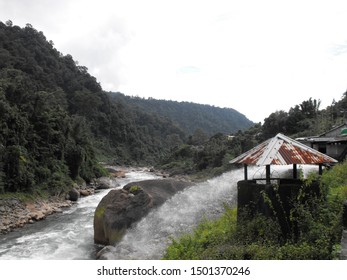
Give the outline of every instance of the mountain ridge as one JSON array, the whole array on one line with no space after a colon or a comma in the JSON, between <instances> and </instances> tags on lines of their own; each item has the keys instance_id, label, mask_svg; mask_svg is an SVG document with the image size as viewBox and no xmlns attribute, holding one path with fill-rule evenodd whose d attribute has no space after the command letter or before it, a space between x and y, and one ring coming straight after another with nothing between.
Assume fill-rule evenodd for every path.
<instances>
[{"instance_id":1,"label":"mountain ridge","mask_svg":"<svg viewBox=\"0 0 347 280\"><path fill-rule=\"evenodd\" d=\"M176 101L151 98L144 98L129 96L119 92L109 92L109 95L115 100L120 100L129 104L132 104L148 112L152 112L164 117L168 118L178 125L183 131L189 135L192 135L196 130L201 129L210 137L218 133L229 134L237 133L237 131L247 129L254 125L245 115L232 108L222 108L211 105L184 101Z\"/></svg>"},{"instance_id":2,"label":"mountain ridge","mask_svg":"<svg viewBox=\"0 0 347 280\"><path fill-rule=\"evenodd\" d=\"M176 103L163 103L161 115L157 114L148 104L136 104L132 98L112 99L102 88L97 79L88 73L87 67L78 65L70 54L64 55L55 48L53 42L47 40L43 33L34 29L30 23L22 28L9 21L5 23L0 22L0 192L49 192L54 195L63 193L66 188L72 187L72 182L83 180L87 182L98 176L102 175L103 171L98 162L104 160L114 164L135 165L153 165L170 154L174 148L190 140L185 132L167 116L165 117L163 112L171 110L181 112ZM206 118L200 111L194 111L192 115L202 123L209 119L216 124L222 122L217 119ZM156 100L155 107L162 102ZM195 107L190 104L188 111Z\"/></svg>"}]
</instances>

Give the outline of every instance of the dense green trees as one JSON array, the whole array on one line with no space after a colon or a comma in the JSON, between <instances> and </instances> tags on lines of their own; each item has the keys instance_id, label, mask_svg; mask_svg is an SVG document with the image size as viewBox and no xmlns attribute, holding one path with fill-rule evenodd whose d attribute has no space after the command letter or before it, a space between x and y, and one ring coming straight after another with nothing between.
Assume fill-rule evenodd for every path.
<instances>
[{"instance_id":1,"label":"dense green trees","mask_svg":"<svg viewBox=\"0 0 347 280\"><path fill-rule=\"evenodd\" d=\"M148 99L136 97L132 97L119 93L110 93L110 94L114 100L119 100L136 106L147 112L151 112L159 115L163 118L167 118L177 123L184 132L188 135L193 135L196 130L202 130L210 137L218 133L230 134L250 127L254 124L240 113L233 109L227 108L220 108L208 105L204 105L187 102L183 102L160 100L149 98Z\"/></svg>"},{"instance_id":2,"label":"dense green trees","mask_svg":"<svg viewBox=\"0 0 347 280\"><path fill-rule=\"evenodd\" d=\"M283 133L293 138L318 135L345 121L347 108L347 95L345 92L339 102L334 101L329 107L319 111L320 104L320 100L310 98L291 108L286 112L282 110L273 112L265 119L263 125L257 124L246 130L240 130L231 136L221 135L216 135L210 138L200 130L197 130L190 136L185 144L181 146L177 146L171 155L163 160L161 167L175 173L181 172L190 174L198 172L209 176L218 174L231 168L228 164L228 160L249 150L258 144L274 136L278 133Z\"/></svg>"},{"instance_id":3,"label":"dense green trees","mask_svg":"<svg viewBox=\"0 0 347 280\"><path fill-rule=\"evenodd\" d=\"M55 49L52 41L48 42L42 32L37 31L29 23L22 29L9 21L5 24L0 22L0 143L1 150L0 167L0 191L32 191L39 188L55 192L67 185L71 184L71 180L89 180L101 173L97 160L106 160L112 163L151 165L159 162L187 140L183 124L174 123L169 117L158 113L152 107L160 103L164 111L171 106L178 112L180 104L167 102L166 106L162 101L148 106L141 106L132 98L115 98L112 94L104 92L96 79L89 74L86 67L78 65L70 55L64 55ZM202 106L210 112L210 117L214 115L212 107L189 104L200 123L205 119L206 113L202 113ZM242 128L250 124L242 115ZM229 114L226 109L217 114ZM215 123L223 120L212 119ZM189 124L189 117L185 123Z\"/></svg>"},{"instance_id":4,"label":"dense green trees","mask_svg":"<svg viewBox=\"0 0 347 280\"><path fill-rule=\"evenodd\" d=\"M78 65L70 55L63 55L55 49L52 42L48 42L42 32L38 32L29 23L22 29L9 21L5 24L0 21L0 159L0 191L32 191L39 188L55 193L70 185L72 180L90 180L102 172L96 160L106 158L122 164L151 164L170 150L170 145L174 146L183 141L184 133L168 119L164 119L152 113L143 112L135 106L124 102L111 100L108 94L103 91L96 79L89 74L86 67Z\"/></svg>"},{"instance_id":5,"label":"dense green trees","mask_svg":"<svg viewBox=\"0 0 347 280\"><path fill-rule=\"evenodd\" d=\"M261 139L264 140L272 137L279 132L295 137L315 135L318 135L329 129L338 122L342 120L344 107L344 103L345 96L337 103L335 102L330 106L322 110L318 110L322 101L310 98L304 101L300 104L290 108L288 112L283 111L277 111L269 115L264 121L262 129L262 135Z\"/></svg>"},{"instance_id":6,"label":"dense green trees","mask_svg":"<svg viewBox=\"0 0 347 280\"><path fill-rule=\"evenodd\" d=\"M93 165L97 164L94 156L87 153L91 145L87 140L74 146L70 143L76 143L76 131L73 125L74 116L69 109L69 85L73 84L78 88L85 90L82 82L77 83L64 79L64 75L68 75L75 71L74 81L80 74L74 63L64 57L47 42L42 32L38 32L29 24L24 28L7 24L0 23L0 51L1 55L0 84L0 112L1 116L0 123L1 130L0 143L2 147L3 191L31 191L35 188L47 188L53 190L63 182L68 184L70 178L76 179L73 167L77 164L79 169L87 162L93 161ZM68 157L78 151L88 154L79 161L74 159L74 165L68 162ZM97 174L91 172L89 175L81 174L81 178L86 179ZM88 85L86 74L79 79ZM90 86L95 89L99 86ZM66 59L70 64L66 63Z\"/></svg>"},{"instance_id":7,"label":"dense green trees","mask_svg":"<svg viewBox=\"0 0 347 280\"><path fill-rule=\"evenodd\" d=\"M48 42L42 32L37 31L29 24L22 29L9 21L0 25L0 191L25 191L40 188L51 190L62 188L73 180L83 179L87 181L101 173L97 160L104 160L120 164L155 165L179 172L193 173L210 170L213 175L228 169L227 164L230 159L279 132L292 136L316 134L342 119L347 102L346 97L323 110L319 110L320 101L310 99L286 111L275 112L265 119L263 126L258 124L245 131L252 123L243 116L234 110L190 103L128 97L119 93L105 93L99 83L88 72L86 67L78 65L70 55L63 55L54 48L53 42ZM229 133L234 133L233 137L226 137Z\"/></svg>"}]
</instances>

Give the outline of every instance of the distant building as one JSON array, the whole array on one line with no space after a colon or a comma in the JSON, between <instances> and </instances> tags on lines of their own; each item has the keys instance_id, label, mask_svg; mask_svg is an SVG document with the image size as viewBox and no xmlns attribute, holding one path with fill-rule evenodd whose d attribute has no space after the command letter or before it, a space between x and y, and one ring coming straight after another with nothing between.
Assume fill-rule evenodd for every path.
<instances>
[{"instance_id":1,"label":"distant building","mask_svg":"<svg viewBox=\"0 0 347 280\"><path fill-rule=\"evenodd\" d=\"M318 136L312 136L295 139L302 143L335 159L339 161L343 161L346 157L347 153L347 124L344 123Z\"/></svg>"}]
</instances>

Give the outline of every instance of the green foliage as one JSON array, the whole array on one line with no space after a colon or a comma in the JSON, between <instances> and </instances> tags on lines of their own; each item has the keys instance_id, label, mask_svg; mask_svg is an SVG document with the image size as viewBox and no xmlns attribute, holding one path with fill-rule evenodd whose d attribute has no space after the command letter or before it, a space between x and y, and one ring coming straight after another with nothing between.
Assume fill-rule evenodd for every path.
<instances>
[{"instance_id":1,"label":"green foliage","mask_svg":"<svg viewBox=\"0 0 347 280\"><path fill-rule=\"evenodd\" d=\"M225 214L219 219L214 221L210 221L206 220L197 227L192 234L188 234L184 235L177 240L172 239L172 244L167 249L164 259L200 259L202 254L204 253L207 248L221 245L222 244L227 241L228 237L236 230L236 209L226 209Z\"/></svg>"},{"instance_id":2,"label":"green foliage","mask_svg":"<svg viewBox=\"0 0 347 280\"><path fill-rule=\"evenodd\" d=\"M135 194L142 189L140 187L136 185L132 185L129 190L130 193Z\"/></svg>"},{"instance_id":3,"label":"green foliage","mask_svg":"<svg viewBox=\"0 0 347 280\"><path fill-rule=\"evenodd\" d=\"M60 193L71 186L71 179L75 179L80 175L86 179L96 176L93 169L96 162L91 143L92 135L88 127L83 135L77 128L77 116L72 115L69 106L73 100L73 93L82 91L89 92L93 91L96 98L100 98L101 89L92 77L88 74L80 71L70 56L63 57L46 39L42 33L37 31L29 24L24 28L7 24L0 23L0 52L2 56L0 72L0 109L1 117L0 121L1 172L1 190L7 192L35 192ZM91 117L89 113L85 118ZM84 105L81 101L80 105Z\"/></svg>"},{"instance_id":4,"label":"green foliage","mask_svg":"<svg viewBox=\"0 0 347 280\"><path fill-rule=\"evenodd\" d=\"M228 134L237 132L239 130L243 130L250 127L254 124L244 116L235 110L227 108L220 108L208 105L204 105L187 102L181 102L161 100L157 100L152 98L146 99L143 98L126 96L121 93L111 93L112 97L116 100L139 107L142 111L150 112L158 115L162 118L169 119L178 124L181 129L188 135L194 135L195 132L202 131L206 135L206 139L218 133ZM200 141L201 139L194 139Z\"/></svg>"},{"instance_id":5,"label":"green foliage","mask_svg":"<svg viewBox=\"0 0 347 280\"><path fill-rule=\"evenodd\" d=\"M35 182L34 181L34 177L31 171L33 165L27 150L23 147L18 145L13 145L6 147L4 154L4 168L6 176L6 181L7 185L6 186L9 191L23 191L27 189L31 190Z\"/></svg>"},{"instance_id":6,"label":"green foliage","mask_svg":"<svg viewBox=\"0 0 347 280\"><path fill-rule=\"evenodd\" d=\"M324 171L324 176L322 176L322 184L329 187L331 193L335 193L337 189L342 188L347 188L347 162L346 162L335 165L332 169Z\"/></svg>"},{"instance_id":7,"label":"green foliage","mask_svg":"<svg viewBox=\"0 0 347 280\"><path fill-rule=\"evenodd\" d=\"M100 205L96 208L95 213L95 218L99 219L103 217L106 210L107 209L103 206L100 206Z\"/></svg>"},{"instance_id":8,"label":"green foliage","mask_svg":"<svg viewBox=\"0 0 347 280\"><path fill-rule=\"evenodd\" d=\"M178 174L187 174L197 179L202 179L217 176L230 169L231 168L229 161L242 152L243 152L252 147L257 140L252 134L260 129L259 123L247 132L238 131L234 137L232 137L219 133L200 143L194 141L194 137L191 137L186 144L179 145L172 149L168 156L164 157L157 167L168 171L173 175Z\"/></svg>"},{"instance_id":9,"label":"green foliage","mask_svg":"<svg viewBox=\"0 0 347 280\"><path fill-rule=\"evenodd\" d=\"M34 191L34 189L45 189L50 192L61 192L64 188L62 184L69 185L71 180L84 180L88 182L94 177L106 174L97 162L98 157L119 164L152 164L162 158L174 147L184 142L184 133L168 119L146 112L131 104L127 104L119 100L111 100L109 94L105 93L95 79L88 72L86 67L77 65L71 55L63 55L54 48L52 42L48 42L42 32L37 31L29 24L22 28L10 23L6 24L0 23L0 145L1 149L0 170L0 192Z\"/></svg>"},{"instance_id":10,"label":"green foliage","mask_svg":"<svg viewBox=\"0 0 347 280\"><path fill-rule=\"evenodd\" d=\"M292 231L288 236L283 234L280 225L276 216L271 218L259 214L252 218L246 213L239 213L241 222L236 223L235 214L228 209L222 217L214 221L205 221L196 228L192 234L187 234L172 241L172 244L168 247L164 258L169 259L315 259L335 259L339 258L339 252L342 229L342 213L343 203L347 197L347 163L342 163L326 171L321 177L320 196L313 192L302 193L292 201L294 206L291 211L290 220ZM316 175L308 181L317 180ZM303 186L303 190L308 186Z\"/></svg>"},{"instance_id":11,"label":"green foliage","mask_svg":"<svg viewBox=\"0 0 347 280\"><path fill-rule=\"evenodd\" d=\"M4 152L2 146L0 146L0 194L5 192L5 176L4 169L3 158Z\"/></svg>"},{"instance_id":12,"label":"green foliage","mask_svg":"<svg viewBox=\"0 0 347 280\"><path fill-rule=\"evenodd\" d=\"M332 128L337 123L342 120L343 112L346 107L344 107L346 96L344 96L342 100L337 103L334 101L332 105L323 110L318 110L322 101L310 98L308 100L304 101L300 104L290 108L288 112L283 111L277 111L269 115L264 121L260 138L262 141L272 137L278 133L283 133L295 137L318 135Z\"/></svg>"},{"instance_id":13,"label":"green foliage","mask_svg":"<svg viewBox=\"0 0 347 280\"><path fill-rule=\"evenodd\" d=\"M105 177L109 176L109 174L108 170L99 163L97 163L92 167L94 168L93 172L97 178L101 177Z\"/></svg>"}]
</instances>

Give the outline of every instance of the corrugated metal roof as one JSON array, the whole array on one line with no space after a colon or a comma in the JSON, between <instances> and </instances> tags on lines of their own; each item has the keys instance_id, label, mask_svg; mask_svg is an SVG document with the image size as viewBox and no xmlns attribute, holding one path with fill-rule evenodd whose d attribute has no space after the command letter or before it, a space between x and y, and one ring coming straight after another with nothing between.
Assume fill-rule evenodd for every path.
<instances>
[{"instance_id":1,"label":"corrugated metal roof","mask_svg":"<svg viewBox=\"0 0 347 280\"><path fill-rule=\"evenodd\" d=\"M230 161L230 163L241 163L249 165L278 165L301 164L311 164L334 163L338 161L320 152L286 136L280 133L274 137L260 144L254 148Z\"/></svg>"},{"instance_id":2,"label":"corrugated metal roof","mask_svg":"<svg viewBox=\"0 0 347 280\"><path fill-rule=\"evenodd\" d=\"M336 132L335 135L339 135L342 128L346 127L347 129L347 124L345 123L342 124L337 126L332 128L332 129L328 131L323 133L324 134L319 135L319 137L327 136L328 135L332 133L332 132Z\"/></svg>"}]
</instances>

